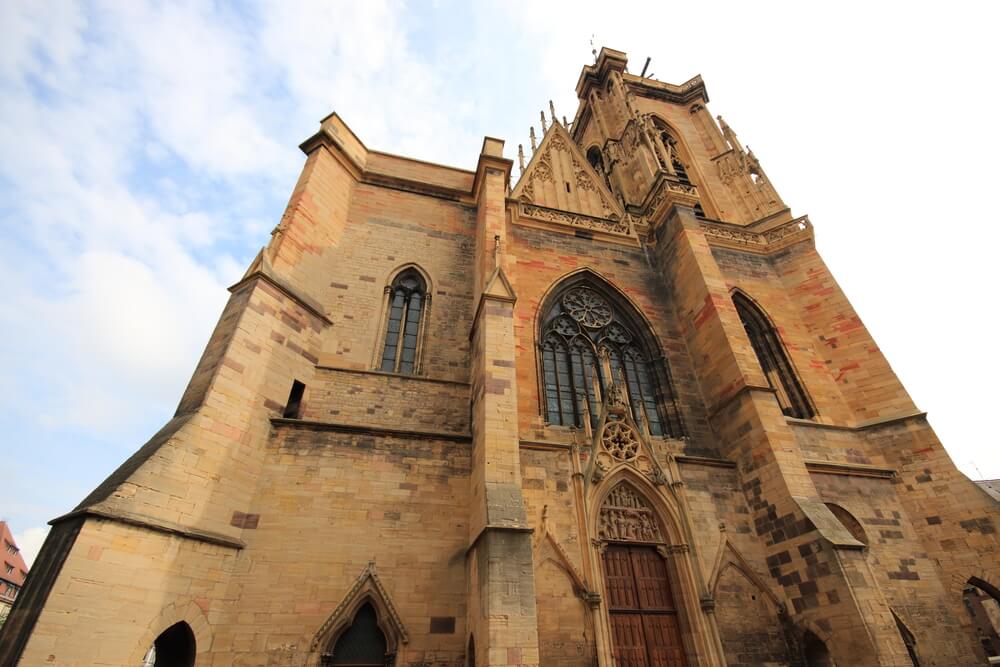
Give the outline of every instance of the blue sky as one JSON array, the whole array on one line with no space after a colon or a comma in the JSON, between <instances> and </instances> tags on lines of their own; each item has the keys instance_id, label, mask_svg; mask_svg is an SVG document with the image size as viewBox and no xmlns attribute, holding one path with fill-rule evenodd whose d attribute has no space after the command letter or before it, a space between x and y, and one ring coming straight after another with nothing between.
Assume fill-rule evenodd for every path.
<instances>
[{"instance_id":1,"label":"blue sky","mask_svg":"<svg viewBox=\"0 0 1000 667\"><path fill-rule=\"evenodd\" d=\"M961 468L974 477L1000 477L1000 442L989 425L1000 362L985 350L995 345L994 247L1000 239L996 198L1000 139L991 126L1000 109L995 80L997 7L992 3L905 4L617 3L618 15L601 15L606 3L426 2L71 3L6 1L0 5L0 273L7 303L0 311L0 446L8 466L0 494L0 509L30 559L44 535L46 521L69 510L170 417L225 301L226 287L236 281L277 222L303 162L296 145L316 131L318 120L335 109L369 147L472 169L484 134L504 138L511 158L552 98L560 115L574 116L576 80L594 42L628 51L635 72L649 55L656 78L679 84L699 72L707 82L713 114L721 113L756 154L795 214L810 213L821 251L893 365Z\"/></svg>"}]
</instances>

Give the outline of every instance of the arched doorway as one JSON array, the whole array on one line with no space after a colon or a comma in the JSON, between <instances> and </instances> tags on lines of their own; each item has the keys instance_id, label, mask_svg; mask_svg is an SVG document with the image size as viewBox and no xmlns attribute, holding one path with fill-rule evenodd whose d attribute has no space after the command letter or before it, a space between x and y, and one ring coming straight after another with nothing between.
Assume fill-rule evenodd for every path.
<instances>
[{"instance_id":1,"label":"arched doorway","mask_svg":"<svg viewBox=\"0 0 1000 667\"><path fill-rule=\"evenodd\" d=\"M196 641L192 630L186 622L181 621L164 630L156 639L153 646L143 660L143 667L193 667L195 663L196 649Z\"/></svg>"},{"instance_id":2,"label":"arched doorway","mask_svg":"<svg viewBox=\"0 0 1000 667\"><path fill-rule=\"evenodd\" d=\"M643 497L627 483L622 482L609 493L600 510L599 534L603 547L603 565L613 653L617 665L621 667L686 667L679 617L664 553L664 541L655 514Z\"/></svg>"},{"instance_id":3,"label":"arched doorway","mask_svg":"<svg viewBox=\"0 0 1000 667\"><path fill-rule=\"evenodd\" d=\"M387 654L387 643L385 635L379 627L377 614L371 602L366 602L357 612L350 626L343 631L323 657L323 665L353 667L383 667L390 663Z\"/></svg>"}]
</instances>

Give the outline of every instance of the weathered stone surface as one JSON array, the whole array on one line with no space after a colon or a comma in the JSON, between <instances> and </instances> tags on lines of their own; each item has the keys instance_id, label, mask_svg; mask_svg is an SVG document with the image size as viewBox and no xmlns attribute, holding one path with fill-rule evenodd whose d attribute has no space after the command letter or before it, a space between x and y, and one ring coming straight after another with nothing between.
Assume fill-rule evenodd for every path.
<instances>
[{"instance_id":1,"label":"weathered stone surface","mask_svg":"<svg viewBox=\"0 0 1000 667\"><path fill-rule=\"evenodd\" d=\"M1000 505L958 472L819 256L807 218L793 218L754 156L708 114L701 78L676 86L629 75L623 53L605 49L578 81L582 108L571 127L550 129L523 182L510 189L502 141L487 138L474 172L369 151L335 114L304 145L306 164L274 235L233 291L172 421L69 515L59 519L0 638L0 665L138 665L160 632L182 621L194 633L198 665L318 666L366 603L374 609L393 665L611 666L629 627L640 637L659 633L674 658L688 665L802 665L827 653L841 666L911 666L908 644L924 664L963 665L985 661L977 633L1000 586ZM546 314L565 286L590 286L629 320L629 331L607 330L617 346L634 336L652 369L651 405L678 426L674 437L654 436L630 395L643 392L624 362L613 368L609 342L595 340L594 357L608 371L591 408L572 362L546 377L539 338ZM381 372L393 278L409 269L426 278L413 375ZM736 289L771 323L783 357L761 364L732 300ZM816 413L809 420L786 417L776 383L795 374ZM552 425L547 417L554 382L576 424ZM306 386L296 414L283 417L294 381ZM982 603L976 619L962 605L967 586ZM567 325L596 328L598 316Z\"/></svg>"}]
</instances>

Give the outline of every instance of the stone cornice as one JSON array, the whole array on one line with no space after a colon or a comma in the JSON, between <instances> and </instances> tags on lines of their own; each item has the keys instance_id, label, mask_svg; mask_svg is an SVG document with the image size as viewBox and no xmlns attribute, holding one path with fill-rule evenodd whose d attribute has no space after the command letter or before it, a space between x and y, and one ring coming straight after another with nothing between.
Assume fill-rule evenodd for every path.
<instances>
[{"instance_id":1,"label":"stone cornice","mask_svg":"<svg viewBox=\"0 0 1000 667\"><path fill-rule=\"evenodd\" d=\"M662 171L650 190L640 208L643 213L650 221L662 220L671 206L676 203L685 206L692 207L700 200L696 186L682 183Z\"/></svg>"},{"instance_id":2,"label":"stone cornice","mask_svg":"<svg viewBox=\"0 0 1000 667\"><path fill-rule=\"evenodd\" d=\"M471 203L469 193L460 189L447 187L410 179L374 172L364 172L359 181L364 184L388 188L410 193L458 202L467 204Z\"/></svg>"},{"instance_id":3,"label":"stone cornice","mask_svg":"<svg viewBox=\"0 0 1000 667\"><path fill-rule=\"evenodd\" d=\"M206 543L239 550L246 546L243 541L222 534L190 527L144 515L112 510L97 506L93 506L82 509L76 510L49 521L49 526L76 518L87 517L102 519Z\"/></svg>"},{"instance_id":4,"label":"stone cornice","mask_svg":"<svg viewBox=\"0 0 1000 667\"><path fill-rule=\"evenodd\" d=\"M370 169L346 148L339 139L324 126L300 145L300 148L307 156L319 149L325 150L347 170L355 180L361 183L468 204L472 203L472 191L403 177ZM412 162L466 174L475 173L466 170L377 151L368 151L364 149L368 155L374 155ZM351 133L363 149L363 144Z\"/></svg>"},{"instance_id":5,"label":"stone cornice","mask_svg":"<svg viewBox=\"0 0 1000 667\"><path fill-rule=\"evenodd\" d=\"M804 463L807 470L812 473L840 475L886 479L893 479L897 474L896 470L863 464L814 460L805 459Z\"/></svg>"},{"instance_id":6,"label":"stone cornice","mask_svg":"<svg viewBox=\"0 0 1000 667\"><path fill-rule=\"evenodd\" d=\"M471 441L471 434L465 433L455 433L439 431L429 431L409 429L399 429L370 425L364 425L273 417L270 421L274 427L290 427L321 431L333 431L347 433L371 435L385 437L395 437L413 439L433 439L466 442Z\"/></svg>"},{"instance_id":7,"label":"stone cornice","mask_svg":"<svg viewBox=\"0 0 1000 667\"><path fill-rule=\"evenodd\" d=\"M333 366L321 364L317 364L316 369L329 372L339 372L357 374L371 375L410 382L423 382L453 385L469 388L470 383L466 381L454 380L416 375L410 375L383 371L376 369L363 369Z\"/></svg>"},{"instance_id":8,"label":"stone cornice","mask_svg":"<svg viewBox=\"0 0 1000 667\"><path fill-rule=\"evenodd\" d=\"M531 526L521 525L493 524L487 524L474 538L466 549L465 554L467 555L474 550L484 535L490 532L502 532L525 533L531 534L535 532Z\"/></svg>"},{"instance_id":9,"label":"stone cornice","mask_svg":"<svg viewBox=\"0 0 1000 667\"><path fill-rule=\"evenodd\" d=\"M624 81L635 94L644 97L665 101L670 103L682 105L697 101L709 102L707 90L701 75L696 75L684 83L679 85L671 84L630 74L625 72L622 77Z\"/></svg>"},{"instance_id":10,"label":"stone cornice","mask_svg":"<svg viewBox=\"0 0 1000 667\"><path fill-rule=\"evenodd\" d=\"M700 227L711 246L747 251L757 254L769 254L805 240L813 244L815 240L812 226L807 216L802 216L762 231L758 231L745 227L719 222L700 221Z\"/></svg>"},{"instance_id":11,"label":"stone cornice","mask_svg":"<svg viewBox=\"0 0 1000 667\"><path fill-rule=\"evenodd\" d=\"M844 425L840 424L830 424L809 420L786 417L786 421L793 426L832 430L850 431L855 432L883 427L911 420L926 420L927 412L915 412L908 414L877 418L853 424Z\"/></svg>"},{"instance_id":12,"label":"stone cornice","mask_svg":"<svg viewBox=\"0 0 1000 667\"><path fill-rule=\"evenodd\" d=\"M730 469L735 469L737 466L736 462L728 459L701 456L677 455L674 459L680 464L697 465L709 467L714 467Z\"/></svg>"},{"instance_id":13,"label":"stone cornice","mask_svg":"<svg viewBox=\"0 0 1000 667\"><path fill-rule=\"evenodd\" d=\"M623 219L602 218L530 204L514 199L507 198L508 206L513 213L511 221L514 224L592 239L601 240L632 247L638 246L638 238L634 230L633 217L628 213Z\"/></svg>"}]
</instances>

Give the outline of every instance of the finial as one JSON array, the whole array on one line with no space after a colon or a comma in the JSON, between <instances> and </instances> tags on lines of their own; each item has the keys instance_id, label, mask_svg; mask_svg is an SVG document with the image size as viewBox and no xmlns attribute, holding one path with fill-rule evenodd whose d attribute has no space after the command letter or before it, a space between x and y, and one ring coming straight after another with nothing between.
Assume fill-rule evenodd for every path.
<instances>
[{"instance_id":1,"label":"finial","mask_svg":"<svg viewBox=\"0 0 1000 667\"><path fill-rule=\"evenodd\" d=\"M738 139L735 132L732 129L723 119L721 115L717 115L717 119L724 138L731 148L739 152L743 152L743 148Z\"/></svg>"},{"instance_id":2,"label":"finial","mask_svg":"<svg viewBox=\"0 0 1000 667\"><path fill-rule=\"evenodd\" d=\"M569 124L568 123L565 115L563 115L562 118L562 122L564 127L567 129L569 128Z\"/></svg>"},{"instance_id":3,"label":"finial","mask_svg":"<svg viewBox=\"0 0 1000 667\"><path fill-rule=\"evenodd\" d=\"M530 129L530 141L531 147L533 154L537 150L536 139L535 131L533 125Z\"/></svg>"},{"instance_id":4,"label":"finial","mask_svg":"<svg viewBox=\"0 0 1000 667\"><path fill-rule=\"evenodd\" d=\"M547 126L546 119L544 113L544 111L540 111L540 113L541 125L543 134L547 133Z\"/></svg>"},{"instance_id":5,"label":"finial","mask_svg":"<svg viewBox=\"0 0 1000 667\"><path fill-rule=\"evenodd\" d=\"M523 174L525 170L525 159L523 147L523 144L518 144L518 158L519 162L520 174L524 175Z\"/></svg>"},{"instance_id":6,"label":"finial","mask_svg":"<svg viewBox=\"0 0 1000 667\"><path fill-rule=\"evenodd\" d=\"M592 48L592 52L594 59L594 61L596 64L597 60L598 53L595 46L594 45L594 34L591 34L590 44Z\"/></svg>"},{"instance_id":7,"label":"finial","mask_svg":"<svg viewBox=\"0 0 1000 667\"><path fill-rule=\"evenodd\" d=\"M500 266L501 244L501 239L500 235L495 235L494 239L495 243L494 252L494 258L496 266Z\"/></svg>"},{"instance_id":8,"label":"finial","mask_svg":"<svg viewBox=\"0 0 1000 667\"><path fill-rule=\"evenodd\" d=\"M549 101L550 116L553 124L558 123L557 118L553 102L554 101L550 100Z\"/></svg>"}]
</instances>

